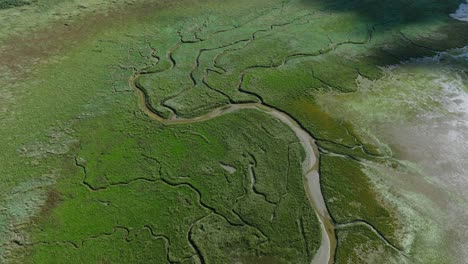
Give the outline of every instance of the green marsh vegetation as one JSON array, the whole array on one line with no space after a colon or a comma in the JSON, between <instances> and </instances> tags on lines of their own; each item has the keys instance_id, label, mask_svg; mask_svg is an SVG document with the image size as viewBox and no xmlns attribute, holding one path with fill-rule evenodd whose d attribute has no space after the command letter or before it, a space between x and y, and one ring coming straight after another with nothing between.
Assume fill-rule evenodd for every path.
<instances>
[{"instance_id":1,"label":"green marsh vegetation","mask_svg":"<svg viewBox=\"0 0 468 264\"><path fill-rule=\"evenodd\" d=\"M0 2L0 9L4 9L21 6L24 5L28 5L32 3L30 1L14 0L3 0L1 1Z\"/></svg>"},{"instance_id":2,"label":"green marsh vegetation","mask_svg":"<svg viewBox=\"0 0 468 264\"><path fill-rule=\"evenodd\" d=\"M24 29L24 37L57 40L34 46L23 44L8 56L9 34L2 35L2 54L8 58L1 66L12 75L2 76L1 119L2 167L3 210L0 221L2 259L20 263L107 262L232 263L309 263L321 243L318 222L305 192L300 163L305 155L295 136L285 125L256 110L243 110L200 123L174 126L159 124L140 112L136 93L128 84L128 79L138 71L137 85L147 93L152 109L163 117L194 118L223 105L253 102L266 104L290 115L315 137L321 154L320 167L324 197L338 230L337 262L361 261L365 263L384 262L387 256L403 259L402 254L413 255L411 245L400 243L407 224L393 204L378 192L365 167L370 162L390 169L399 166L391 150L359 123L327 109L323 98L353 94L359 90L355 80L360 76L375 81L384 75L380 66L466 44L466 25L448 18L447 13L457 7L457 1L422 1L410 4L422 15L413 16L405 12L406 2L344 1L231 1L220 3L216 1L161 3L116 3L93 12L68 3L50 3L51 8L68 11L72 19L64 21L41 14L41 23L71 33L55 34L45 31L35 36ZM96 22L96 27L87 30L88 21ZM22 26L31 23L20 20Z\"/></svg>"}]
</instances>

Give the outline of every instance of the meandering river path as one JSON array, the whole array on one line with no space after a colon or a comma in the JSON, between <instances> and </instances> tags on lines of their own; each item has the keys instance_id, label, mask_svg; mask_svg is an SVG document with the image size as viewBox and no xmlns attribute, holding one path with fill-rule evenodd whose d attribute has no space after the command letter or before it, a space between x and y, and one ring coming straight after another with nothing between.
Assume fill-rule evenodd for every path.
<instances>
[{"instance_id":1,"label":"meandering river path","mask_svg":"<svg viewBox=\"0 0 468 264\"><path fill-rule=\"evenodd\" d=\"M175 116L169 119L164 118L153 111L145 91L140 88L136 85L136 80L142 75L136 72L129 80L129 85L138 92L140 107L148 117L161 123L169 125L174 124L188 124L206 121L226 114L246 109L254 109L265 113L287 125L296 135L306 154L306 156L302 163L302 169L304 177L304 185L311 203L319 220L321 228L321 245L311 261L314 264L330 264L334 262L334 254L336 246L336 239L334 226L328 211L321 191L320 180L318 170L318 149L312 136L296 121L286 113L261 103L247 103L231 104L219 107L206 114L192 118L180 118Z\"/></svg>"}]
</instances>

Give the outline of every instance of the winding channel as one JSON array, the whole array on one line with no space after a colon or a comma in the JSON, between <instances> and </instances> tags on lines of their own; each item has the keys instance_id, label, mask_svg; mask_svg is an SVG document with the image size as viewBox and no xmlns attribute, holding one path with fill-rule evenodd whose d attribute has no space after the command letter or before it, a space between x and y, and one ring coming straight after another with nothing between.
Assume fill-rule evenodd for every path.
<instances>
[{"instance_id":1,"label":"winding channel","mask_svg":"<svg viewBox=\"0 0 468 264\"><path fill-rule=\"evenodd\" d=\"M334 256L336 245L336 239L334 225L327 208L321 191L320 180L318 170L318 149L314 139L301 125L286 113L273 108L261 103L247 103L231 104L219 107L206 114L196 117L187 119L175 117L168 119L162 117L152 110L152 107L145 91L136 85L136 80L142 75L137 72L129 79L129 84L138 94L140 108L148 117L161 123L169 125L174 124L188 124L206 121L223 115L245 109L255 109L263 112L271 116L291 128L296 135L305 151L306 156L302 164L302 169L304 177L304 183L307 194L319 220L321 228L321 244L311 261L312 264L330 264L334 262Z\"/></svg>"}]
</instances>

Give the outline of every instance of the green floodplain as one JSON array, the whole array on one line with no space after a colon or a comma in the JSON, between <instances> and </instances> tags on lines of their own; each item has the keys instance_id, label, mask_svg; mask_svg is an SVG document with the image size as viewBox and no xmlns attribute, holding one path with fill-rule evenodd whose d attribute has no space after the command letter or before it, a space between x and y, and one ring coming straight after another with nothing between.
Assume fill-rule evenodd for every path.
<instances>
[{"instance_id":1,"label":"green floodplain","mask_svg":"<svg viewBox=\"0 0 468 264\"><path fill-rule=\"evenodd\" d=\"M0 190L0 263L353 263L465 263L468 258L468 194L468 38L468 5L459 0L249 0L153 0L81 0L0 0Z\"/></svg>"}]
</instances>

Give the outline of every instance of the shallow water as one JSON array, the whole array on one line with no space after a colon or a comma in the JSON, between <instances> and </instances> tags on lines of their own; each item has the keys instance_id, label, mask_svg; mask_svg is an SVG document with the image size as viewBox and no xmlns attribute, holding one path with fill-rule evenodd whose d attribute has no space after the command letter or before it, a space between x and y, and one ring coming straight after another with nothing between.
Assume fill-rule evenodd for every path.
<instances>
[{"instance_id":1,"label":"shallow water","mask_svg":"<svg viewBox=\"0 0 468 264\"><path fill-rule=\"evenodd\" d=\"M465 21L468 22L468 0L466 4L464 3L460 4L459 8L455 11L455 13L449 15L453 18L461 21Z\"/></svg>"},{"instance_id":2,"label":"shallow water","mask_svg":"<svg viewBox=\"0 0 468 264\"><path fill-rule=\"evenodd\" d=\"M402 164L398 170L383 165L367 164L367 175L372 179L381 195L398 209L403 225L400 239L405 249L416 258L426 261L437 258L447 258L445 263L463 263L468 257L468 210L468 121L468 47L439 53L434 56L411 60L384 69L385 76L375 81L360 78L358 92L346 95L333 95L323 94L319 100L321 105L334 117L344 119L355 125L363 134L368 133L378 138L378 142L391 148L395 156ZM439 248L437 252L427 250L434 247Z\"/></svg>"}]
</instances>

